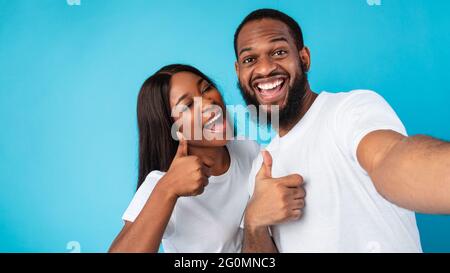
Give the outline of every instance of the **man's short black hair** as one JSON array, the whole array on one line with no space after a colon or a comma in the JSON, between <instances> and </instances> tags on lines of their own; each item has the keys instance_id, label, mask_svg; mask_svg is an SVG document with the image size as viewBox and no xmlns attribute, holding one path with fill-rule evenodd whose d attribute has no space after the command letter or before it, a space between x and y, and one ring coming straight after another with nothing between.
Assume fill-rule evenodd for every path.
<instances>
[{"instance_id":1,"label":"man's short black hair","mask_svg":"<svg viewBox=\"0 0 450 273\"><path fill-rule=\"evenodd\" d=\"M254 11L247 15L238 27L234 35L234 47L236 58L238 58L237 45L237 39L240 32L244 25L250 22L265 19L271 19L280 21L288 26L290 33L293 37L296 44L298 50L302 49L304 46L303 36L302 31L298 23L292 18L288 15L284 13L274 9L259 9Z\"/></svg>"}]
</instances>

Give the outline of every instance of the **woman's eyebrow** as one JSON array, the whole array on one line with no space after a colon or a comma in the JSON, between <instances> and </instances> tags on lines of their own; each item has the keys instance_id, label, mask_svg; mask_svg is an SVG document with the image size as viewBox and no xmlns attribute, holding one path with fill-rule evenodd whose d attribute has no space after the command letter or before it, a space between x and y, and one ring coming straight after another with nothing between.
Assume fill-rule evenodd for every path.
<instances>
[{"instance_id":1,"label":"woman's eyebrow","mask_svg":"<svg viewBox=\"0 0 450 273\"><path fill-rule=\"evenodd\" d=\"M181 101L187 97L188 97L188 93L187 92L185 93L179 97L175 105L178 105ZM200 89L201 84L204 80L205 79L201 78L197 81L197 85Z\"/></svg>"},{"instance_id":2,"label":"woman's eyebrow","mask_svg":"<svg viewBox=\"0 0 450 273\"><path fill-rule=\"evenodd\" d=\"M189 95L186 93L182 95L178 98L178 99L176 103L176 105L177 105L184 99Z\"/></svg>"},{"instance_id":3,"label":"woman's eyebrow","mask_svg":"<svg viewBox=\"0 0 450 273\"><path fill-rule=\"evenodd\" d=\"M200 87L202 82L205 80L202 78L200 78L197 82L197 86Z\"/></svg>"},{"instance_id":4,"label":"woman's eyebrow","mask_svg":"<svg viewBox=\"0 0 450 273\"><path fill-rule=\"evenodd\" d=\"M188 92L185 93L178 98L177 103L174 104L177 105L183 100L187 97L189 96ZM200 88L201 83L206 79L200 78L197 82L197 86Z\"/></svg>"}]
</instances>

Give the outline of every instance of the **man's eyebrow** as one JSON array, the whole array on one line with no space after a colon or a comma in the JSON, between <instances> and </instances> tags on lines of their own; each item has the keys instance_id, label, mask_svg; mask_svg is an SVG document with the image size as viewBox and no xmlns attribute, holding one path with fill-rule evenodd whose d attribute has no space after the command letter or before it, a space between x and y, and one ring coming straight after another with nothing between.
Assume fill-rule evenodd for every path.
<instances>
[{"instance_id":1,"label":"man's eyebrow","mask_svg":"<svg viewBox=\"0 0 450 273\"><path fill-rule=\"evenodd\" d=\"M272 43L273 43L281 41L288 42L286 38L282 37L276 37L278 38L274 38L269 41Z\"/></svg>"},{"instance_id":2,"label":"man's eyebrow","mask_svg":"<svg viewBox=\"0 0 450 273\"><path fill-rule=\"evenodd\" d=\"M277 37L272 39L268 42L273 43L281 41L288 42L288 40L284 37ZM252 49L251 47L247 47L242 49L241 49L239 53L239 56L243 53L247 51L251 51Z\"/></svg>"},{"instance_id":3,"label":"man's eyebrow","mask_svg":"<svg viewBox=\"0 0 450 273\"><path fill-rule=\"evenodd\" d=\"M239 56L243 53L247 51L251 51L253 49L251 47L247 47L242 49L241 49L239 53Z\"/></svg>"}]
</instances>

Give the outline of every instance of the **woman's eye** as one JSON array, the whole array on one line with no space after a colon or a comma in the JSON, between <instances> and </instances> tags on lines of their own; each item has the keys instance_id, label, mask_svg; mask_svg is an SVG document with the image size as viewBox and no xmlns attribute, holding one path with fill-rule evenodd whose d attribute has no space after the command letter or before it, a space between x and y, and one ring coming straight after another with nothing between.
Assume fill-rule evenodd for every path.
<instances>
[{"instance_id":1,"label":"woman's eye","mask_svg":"<svg viewBox=\"0 0 450 273\"><path fill-rule=\"evenodd\" d=\"M213 85L209 84L203 88L201 92L202 94L210 90L212 86Z\"/></svg>"},{"instance_id":2,"label":"woman's eye","mask_svg":"<svg viewBox=\"0 0 450 273\"><path fill-rule=\"evenodd\" d=\"M191 101L189 101L185 103L185 107L183 107L183 112L187 111L193 104L193 102Z\"/></svg>"}]
</instances>

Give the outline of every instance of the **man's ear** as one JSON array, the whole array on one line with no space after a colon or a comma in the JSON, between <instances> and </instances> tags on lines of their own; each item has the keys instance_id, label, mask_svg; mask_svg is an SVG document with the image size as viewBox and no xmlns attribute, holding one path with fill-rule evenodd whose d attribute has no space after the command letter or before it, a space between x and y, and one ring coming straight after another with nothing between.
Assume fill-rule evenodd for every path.
<instances>
[{"instance_id":1,"label":"man's ear","mask_svg":"<svg viewBox=\"0 0 450 273\"><path fill-rule=\"evenodd\" d=\"M238 77L239 75L239 66L237 61L235 61L235 70Z\"/></svg>"},{"instance_id":2,"label":"man's ear","mask_svg":"<svg viewBox=\"0 0 450 273\"><path fill-rule=\"evenodd\" d=\"M311 61L310 51L308 47L305 46L299 51L299 55L302 62L306 67L306 71L310 71Z\"/></svg>"}]
</instances>

